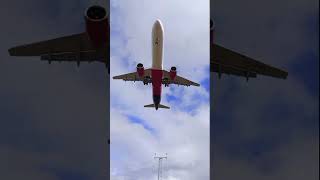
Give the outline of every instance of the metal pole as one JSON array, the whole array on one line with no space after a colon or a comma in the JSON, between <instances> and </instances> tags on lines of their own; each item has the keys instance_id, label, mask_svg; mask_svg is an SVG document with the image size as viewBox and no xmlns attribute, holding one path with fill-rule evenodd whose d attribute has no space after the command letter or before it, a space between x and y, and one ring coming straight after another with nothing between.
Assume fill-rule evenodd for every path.
<instances>
[{"instance_id":1,"label":"metal pole","mask_svg":"<svg viewBox=\"0 0 320 180\"><path fill-rule=\"evenodd\" d=\"M163 159L167 159L167 154L166 152L166 156L156 156L156 153L154 159L158 159L158 180L160 180L162 177L162 161Z\"/></svg>"}]
</instances>

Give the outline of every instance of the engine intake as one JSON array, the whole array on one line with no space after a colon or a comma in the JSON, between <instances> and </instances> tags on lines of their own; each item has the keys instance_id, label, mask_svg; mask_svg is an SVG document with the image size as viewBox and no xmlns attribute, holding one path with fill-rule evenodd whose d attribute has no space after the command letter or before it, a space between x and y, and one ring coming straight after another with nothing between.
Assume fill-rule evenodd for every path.
<instances>
[{"instance_id":1,"label":"engine intake","mask_svg":"<svg viewBox=\"0 0 320 180\"><path fill-rule=\"evenodd\" d=\"M86 17L90 20L95 21L99 21L104 19L108 16L107 15L105 8L104 8L100 6L92 6L88 8L86 12Z\"/></svg>"},{"instance_id":2,"label":"engine intake","mask_svg":"<svg viewBox=\"0 0 320 180\"><path fill-rule=\"evenodd\" d=\"M139 76L139 77L143 77L144 75L144 68L142 63L138 63L140 64L137 64L137 72Z\"/></svg>"},{"instance_id":3,"label":"engine intake","mask_svg":"<svg viewBox=\"0 0 320 180\"><path fill-rule=\"evenodd\" d=\"M169 73L171 81L172 80L174 80L177 74L176 67L171 67L170 73Z\"/></svg>"},{"instance_id":4,"label":"engine intake","mask_svg":"<svg viewBox=\"0 0 320 180\"><path fill-rule=\"evenodd\" d=\"M86 31L90 39L96 47L101 47L109 41L108 36L109 38L109 24L106 9L100 6L92 6L87 9L85 13L86 25Z\"/></svg>"}]
</instances>

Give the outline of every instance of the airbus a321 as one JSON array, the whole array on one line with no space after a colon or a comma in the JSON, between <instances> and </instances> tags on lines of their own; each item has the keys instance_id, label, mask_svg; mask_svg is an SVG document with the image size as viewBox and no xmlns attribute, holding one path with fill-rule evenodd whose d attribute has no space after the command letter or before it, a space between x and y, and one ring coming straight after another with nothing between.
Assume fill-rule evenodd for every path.
<instances>
[{"instance_id":1,"label":"airbus a321","mask_svg":"<svg viewBox=\"0 0 320 180\"><path fill-rule=\"evenodd\" d=\"M121 79L125 81L142 81L144 85L152 84L153 92L153 104L146 105L143 107L151 107L156 109L161 108L169 109L169 107L164 105L160 104L161 99L161 95L162 83L166 88L171 84L181 85L188 86L200 86L199 84L184 78L177 75L177 67L171 67L170 71L163 70L162 65L163 59L162 61L163 55L163 43L164 33L162 24L160 20L156 20L153 26L152 31L152 68L144 69L143 64L139 63L136 68L136 72L134 72L113 77L113 79Z\"/></svg>"}]
</instances>

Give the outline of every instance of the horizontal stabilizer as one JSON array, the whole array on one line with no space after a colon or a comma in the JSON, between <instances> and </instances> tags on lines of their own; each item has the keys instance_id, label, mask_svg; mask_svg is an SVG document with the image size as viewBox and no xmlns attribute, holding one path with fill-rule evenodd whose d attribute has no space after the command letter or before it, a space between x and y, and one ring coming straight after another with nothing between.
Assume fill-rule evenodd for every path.
<instances>
[{"instance_id":1,"label":"horizontal stabilizer","mask_svg":"<svg viewBox=\"0 0 320 180\"><path fill-rule=\"evenodd\" d=\"M159 103L158 108L169 109L170 109L170 107L160 104ZM150 104L148 105L144 105L144 107L151 107L155 108L155 105L154 104Z\"/></svg>"}]
</instances>

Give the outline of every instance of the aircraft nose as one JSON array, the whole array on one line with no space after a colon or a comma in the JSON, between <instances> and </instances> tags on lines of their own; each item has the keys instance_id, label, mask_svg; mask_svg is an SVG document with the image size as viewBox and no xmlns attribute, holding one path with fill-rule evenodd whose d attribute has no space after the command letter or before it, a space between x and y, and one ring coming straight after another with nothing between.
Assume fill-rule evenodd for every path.
<instances>
[{"instance_id":1,"label":"aircraft nose","mask_svg":"<svg viewBox=\"0 0 320 180\"><path fill-rule=\"evenodd\" d=\"M158 19L157 19L154 24L154 26L156 26L161 27L162 25L161 21Z\"/></svg>"}]
</instances>

